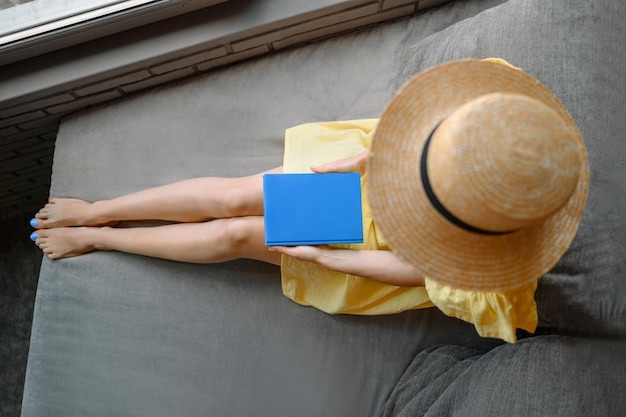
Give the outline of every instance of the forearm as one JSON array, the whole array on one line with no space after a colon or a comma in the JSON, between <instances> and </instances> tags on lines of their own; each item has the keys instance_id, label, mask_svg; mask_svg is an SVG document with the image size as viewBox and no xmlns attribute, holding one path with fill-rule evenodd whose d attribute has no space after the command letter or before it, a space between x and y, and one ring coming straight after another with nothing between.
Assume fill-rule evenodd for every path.
<instances>
[{"instance_id":1,"label":"forearm","mask_svg":"<svg viewBox=\"0 0 626 417\"><path fill-rule=\"evenodd\" d=\"M414 267L400 260L391 251L377 250L360 250L338 249L322 250L319 262L320 265L328 269L358 276L378 281L387 284L401 286L424 286L424 279Z\"/></svg>"},{"instance_id":2,"label":"forearm","mask_svg":"<svg viewBox=\"0 0 626 417\"><path fill-rule=\"evenodd\" d=\"M414 267L400 260L391 251L377 250L364 250L336 249L328 247L300 246L296 247L276 247L272 249L304 261L313 262L327 269L370 279L390 285L405 286L424 286L424 278Z\"/></svg>"}]
</instances>

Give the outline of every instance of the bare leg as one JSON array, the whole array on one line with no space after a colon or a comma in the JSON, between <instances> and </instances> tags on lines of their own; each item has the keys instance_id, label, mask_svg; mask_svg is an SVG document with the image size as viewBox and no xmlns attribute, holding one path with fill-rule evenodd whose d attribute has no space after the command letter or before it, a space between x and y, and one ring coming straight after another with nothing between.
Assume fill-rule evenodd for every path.
<instances>
[{"instance_id":1,"label":"bare leg","mask_svg":"<svg viewBox=\"0 0 626 417\"><path fill-rule=\"evenodd\" d=\"M97 250L112 250L177 261L196 263L215 263L241 258L254 259L274 264L280 265L280 254L268 251L265 246L263 216L248 216L214 220L202 223L184 223L153 227L127 228L93 227L76 227L44 229L37 232L36 244L52 259L66 258Z\"/></svg>"},{"instance_id":2,"label":"bare leg","mask_svg":"<svg viewBox=\"0 0 626 417\"><path fill-rule=\"evenodd\" d=\"M180 222L200 222L215 218L225 218L263 214L262 178L264 173L238 178L226 178L210 177L190 179L133 193L113 199L89 203L82 200L65 198L53 199L36 215L36 228L43 229L72 226L97 226L116 221L133 220L162 220ZM266 172L282 172L282 166Z\"/></svg>"}]
</instances>

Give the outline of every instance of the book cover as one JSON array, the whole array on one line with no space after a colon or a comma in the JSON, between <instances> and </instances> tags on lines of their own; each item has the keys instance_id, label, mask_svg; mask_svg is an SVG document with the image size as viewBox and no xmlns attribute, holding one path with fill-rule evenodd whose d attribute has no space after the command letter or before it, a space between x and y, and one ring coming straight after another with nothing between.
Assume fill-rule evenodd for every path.
<instances>
[{"instance_id":1,"label":"book cover","mask_svg":"<svg viewBox=\"0 0 626 417\"><path fill-rule=\"evenodd\" d=\"M307 173L264 174L264 198L265 238L267 246L284 246L359 243L363 243L363 235L360 178L360 173L329 173L323 174Z\"/></svg>"}]
</instances>

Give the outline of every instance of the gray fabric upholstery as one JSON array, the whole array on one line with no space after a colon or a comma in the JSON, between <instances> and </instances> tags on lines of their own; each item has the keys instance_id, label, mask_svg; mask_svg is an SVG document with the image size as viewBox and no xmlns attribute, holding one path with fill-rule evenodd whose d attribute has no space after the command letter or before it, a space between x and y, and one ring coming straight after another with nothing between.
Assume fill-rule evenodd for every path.
<instances>
[{"instance_id":1,"label":"gray fabric upholstery","mask_svg":"<svg viewBox=\"0 0 626 417\"><path fill-rule=\"evenodd\" d=\"M213 266L185 265L107 252L48 264L46 278L41 284L37 301L38 320L33 329L37 339L46 341L33 344L30 356L23 415L70 416L122 415L127 416L217 415L222 416L268 415L275 416L307 415L326 416L366 415L377 413L417 348L449 340L473 344L469 329L440 315L434 308L417 314L364 318L345 316L334 317L295 305L280 294L276 268L251 261L242 261Z\"/></svg>"},{"instance_id":2,"label":"gray fabric upholstery","mask_svg":"<svg viewBox=\"0 0 626 417\"><path fill-rule=\"evenodd\" d=\"M520 416L528 417L551 416L622 416L626 401L622 391L626 379L626 362L624 358L624 345L621 341L597 340L586 340L553 336L539 336L521 341L514 345L503 345L486 354L465 347L453 346L438 347L420 352L409 367L391 395L385 412L384 417L434 416L483 417Z\"/></svg>"},{"instance_id":3,"label":"gray fabric upholstery","mask_svg":"<svg viewBox=\"0 0 626 417\"><path fill-rule=\"evenodd\" d=\"M588 332L611 333L626 333L626 223L623 216L626 211L626 180L626 150L624 102L626 95L626 80L623 76L625 57L621 42L626 32L626 6L623 2L572 0L512 0L436 33L411 47L403 57L405 64L403 80L427 67L454 59L500 57L528 72L552 90L563 102L577 124L586 144L590 166L590 188L588 202L577 236L569 250L553 271L541 280L536 296L539 307L541 325Z\"/></svg>"},{"instance_id":4,"label":"gray fabric upholstery","mask_svg":"<svg viewBox=\"0 0 626 417\"><path fill-rule=\"evenodd\" d=\"M466 345L485 351L500 343L478 338L472 326L444 316L435 309L382 317L331 316L295 304L281 295L278 268L246 260L218 265L187 265L115 253L96 253L60 261L42 262L23 403L23 416L196 416L355 416L380 415L387 397L417 351L443 343ZM284 128L304 122L378 116L395 91L403 50L409 45L450 24L499 2L491 0L460 8L452 14L427 13L411 19L270 56L162 88L72 116L62 122L56 144L51 195L100 200L189 177L213 175L228 176L249 175L281 164Z\"/></svg>"},{"instance_id":5,"label":"gray fabric upholstery","mask_svg":"<svg viewBox=\"0 0 626 417\"><path fill-rule=\"evenodd\" d=\"M626 223L618 214L624 212L626 144L624 138L623 102L626 95L626 80L621 76L624 54L618 45L625 32L625 8L624 3L573 1L510 0L506 3L456 24L425 39L409 49L403 58L405 65L403 79L433 65L453 59L501 57L530 73L552 89L561 98L577 123L585 140L590 160L591 182L589 201L579 232L570 250L554 269L541 280L536 296L539 307L541 325L575 332L612 334L619 337L609 340L560 337L537 337L526 339L515 345L502 345L485 354L464 347L445 346L419 352L390 397L384 416L568 416L572 415L621 416L626 404L622 391L626 381L626 346L623 337L626 326Z\"/></svg>"},{"instance_id":6,"label":"gray fabric upholstery","mask_svg":"<svg viewBox=\"0 0 626 417\"><path fill-rule=\"evenodd\" d=\"M531 383L537 396L541 393L539 381L554 388L564 369L571 394L592 375L599 388L579 397L586 407L609 393L611 364L624 358L611 349L608 358L594 363L596 348L579 339L539 338L509 346L477 336L472 326L444 316L434 308L391 316L373 317L331 316L293 304L280 293L278 268L248 260L215 265L188 265L116 253L95 253L72 259L42 262L22 411L23 416L199 416L381 416L391 395L387 415L419 415L425 409L433 415L473 415L463 410L484 411L488 400L527 405L536 415L541 408L520 397ZM378 116L397 88L413 71L448 58L499 55L521 66L556 90L571 110L589 144L594 187L581 232L560 268L544 280L538 294L544 324L590 329L597 320L606 328L623 327L623 299L606 291L619 289L618 277L623 276L624 223L610 226L602 220L621 213L618 191L625 191L617 171L625 159L617 114L624 91L617 69L621 54L611 40L610 26L624 21L610 3L555 0L532 14L540 1L473 0L452 2L402 21L262 58L75 115L62 122L55 153L51 194L97 200L189 177L208 175L239 176L281 164L284 128L303 122ZM571 364L575 351L592 367L593 373ZM581 50L600 67L582 66ZM545 404L559 394L551 387L549 396L538 398ZM579 25L595 25L584 31L570 21L578 16ZM532 34L534 18L544 34ZM518 29L504 34L505 24Z\"/></svg>"}]
</instances>

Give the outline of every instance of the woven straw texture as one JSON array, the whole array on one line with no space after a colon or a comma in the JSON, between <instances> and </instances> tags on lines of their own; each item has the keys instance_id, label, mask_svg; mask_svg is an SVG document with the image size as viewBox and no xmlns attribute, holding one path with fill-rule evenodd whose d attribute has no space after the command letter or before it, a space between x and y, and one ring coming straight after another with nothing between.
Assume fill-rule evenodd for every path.
<instances>
[{"instance_id":1,"label":"woven straw texture","mask_svg":"<svg viewBox=\"0 0 626 417\"><path fill-rule=\"evenodd\" d=\"M526 73L492 62L465 60L440 65L414 76L392 99L383 114L376 132L368 168L370 177L369 192L374 219L392 249L400 258L413 265L429 278L457 288L484 291L504 291L525 285L539 278L552 268L567 249L575 236L586 201L589 183L588 161L582 138L565 107L552 92ZM494 205L504 208L509 199L520 199L519 190L529 186L523 173L515 176L515 169L502 170L502 175L472 177L473 167L481 165L480 146L457 160L445 162L441 155L445 153L444 138L461 123L457 120L445 120L452 114L457 118L459 108L471 101L493 93L522 95L545 104L546 108L538 112L557 120L556 148L545 150L553 154L560 168L554 171L557 176L550 179L557 187L544 187L543 197L525 199L513 222L497 215ZM420 160L426 139L443 119L432 140L433 144L428 156L428 171L434 192L454 215L472 226L494 231L515 231L497 235L486 235L465 230L446 219L434 208L425 193L420 176ZM501 153L512 147L510 143L495 141L503 130L494 124L478 123L489 146L482 145L484 152ZM514 112L507 115L509 125L516 123ZM568 164L576 167L574 174ZM566 134L566 141L558 139Z\"/></svg>"}]
</instances>

